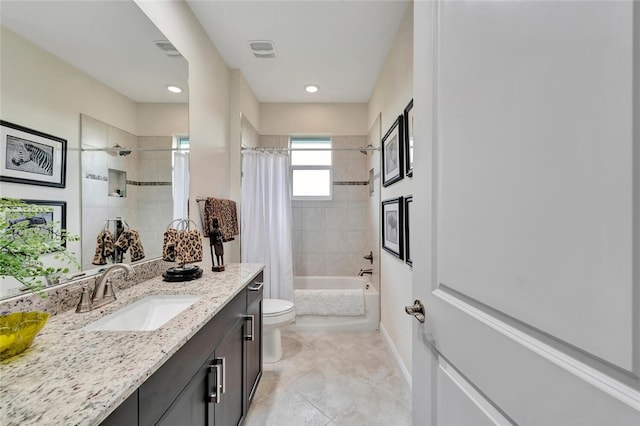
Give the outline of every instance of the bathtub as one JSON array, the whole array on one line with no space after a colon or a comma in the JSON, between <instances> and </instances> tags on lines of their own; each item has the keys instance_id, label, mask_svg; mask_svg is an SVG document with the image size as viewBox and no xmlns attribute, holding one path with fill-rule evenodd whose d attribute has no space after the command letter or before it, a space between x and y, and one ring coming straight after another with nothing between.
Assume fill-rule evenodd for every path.
<instances>
[{"instance_id":1,"label":"bathtub","mask_svg":"<svg viewBox=\"0 0 640 426\"><path fill-rule=\"evenodd\" d=\"M294 289L355 289L362 288L364 292L364 315L354 316L319 315L296 315L296 322L287 327L292 330L299 331L342 330L379 330L379 322L380 308L379 293L366 277L303 276L294 278Z\"/></svg>"}]
</instances>

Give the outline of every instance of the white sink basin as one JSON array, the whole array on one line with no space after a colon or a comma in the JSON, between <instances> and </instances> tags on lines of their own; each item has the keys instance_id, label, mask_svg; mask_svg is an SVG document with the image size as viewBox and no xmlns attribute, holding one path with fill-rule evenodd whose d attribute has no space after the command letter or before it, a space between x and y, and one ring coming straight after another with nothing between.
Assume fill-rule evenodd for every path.
<instances>
[{"instance_id":1,"label":"white sink basin","mask_svg":"<svg viewBox=\"0 0 640 426\"><path fill-rule=\"evenodd\" d=\"M157 329L197 301L201 296L189 295L155 295L145 297L110 314L83 327L82 330L101 331L148 331Z\"/></svg>"}]
</instances>

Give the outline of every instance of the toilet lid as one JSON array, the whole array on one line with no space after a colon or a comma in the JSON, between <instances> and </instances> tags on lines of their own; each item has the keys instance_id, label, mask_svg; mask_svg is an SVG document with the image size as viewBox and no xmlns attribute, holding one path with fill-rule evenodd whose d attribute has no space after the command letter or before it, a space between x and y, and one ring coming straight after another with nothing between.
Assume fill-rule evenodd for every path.
<instances>
[{"instance_id":1,"label":"toilet lid","mask_svg":"<svg viewBox=\"0 0 640 426\"><path fill-rule=\"evenodd\" d=\"M292 310L294 306L292 302L286 300L276 299L263 299L263 316L267 316L280 315L288 312Z\"/></svg>"}]
</instances>

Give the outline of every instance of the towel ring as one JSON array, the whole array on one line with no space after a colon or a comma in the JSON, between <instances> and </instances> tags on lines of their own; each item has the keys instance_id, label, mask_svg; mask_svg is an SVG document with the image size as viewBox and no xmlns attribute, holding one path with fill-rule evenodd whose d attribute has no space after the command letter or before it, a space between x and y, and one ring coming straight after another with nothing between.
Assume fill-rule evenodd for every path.
<instances>
[{"instance_id":1,"label":"towel ring","mask_svg":"<svg viewBox=\"0 0 640 426\"><path fill-rule=\"evenodd\" d=\"M189 219L175 219L167 225L167 230L171 228L177 221L178 223L174 226L174 229L179 230L189 230L191 229L190 224L192 223L196 229L197 225L193 220Z\"/></svg>"},{"instance_id":2,"label":"towel ring","mask_svg":"<svg viewBox=\"0 0 640 426\"><path fill-rule=\"evenodd\" d=\"M168 230L172 228L172 225L176 222L181 222L185 219L175 219L171 221L168 225L166 229Z\"/></svg>"},{"instance_id":3,"label":"towel ring","mask_svg":"<svg viewBox=\"0 0 640 426\"><path fill-rule=\"evenodd\" d=\"M107 219L104 224L103 226L103 230L108 230L111 222L120 222L123 224L123 228L126 229L130 229L130 227L126 221L124 219L120 218L117 218L113 219Z\"/></svg>"},{"instance_id":4,"label":"towel ring","mask_svg":"<svg viewBox=\"0 0 640 426\"><path fill-rule=\"evenodd\" d=\"M190 219L183 219L181 223L181 225L184 225L186 229L186 230L190 230L191 228L190 224L193 224L195 228L193 229L197 229L197 223Z\"/></svg>"}]
</instances>

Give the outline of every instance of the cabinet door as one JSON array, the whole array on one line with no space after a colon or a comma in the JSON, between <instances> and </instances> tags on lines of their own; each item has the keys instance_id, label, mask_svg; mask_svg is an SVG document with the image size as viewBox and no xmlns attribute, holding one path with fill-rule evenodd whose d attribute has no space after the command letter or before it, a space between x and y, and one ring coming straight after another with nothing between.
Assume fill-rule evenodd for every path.
<instances>
[{"instance_id":1,"label":"cabinet door","mask_svg":"<svg viewBox=\"0 0 640 426\"><path fill-rule=\"evenodd\" d=\"M227 426L239 424L243 416L243 403L244 399L243 390L243 371L244 327L244 315L239 315L238 320L223 341L216 349L214 353L216 362L221 362L223 366L222 371L222 387L219 402L210 404L214 417L214 424L217 426Z\"/></svg>"},{"instance_id":2,"label":"cabinet door","mask_svg":"<svg viewBox=\"0 0 640 426\"><path fill-rule=\"evenodd\" d=\"M213 425L209 420L209 414L208 409L209 403L207 392L209 388L208 378L211 362L206 362L200 369L177 399L175 400L156 425L163 426L189 425L198 426Z\"/></svg>"},{"instance_id":3,"label":"cabinet door","mask_svg":"<svg viewBox=\"0 0 640 426\"><path fill-rule=\"evenodd\" d=\"M253 397L262 373L262 288L261 283L252 283L248 288L248 305L246 321L245 346L246 363L245 368L245 413L247 412L251 401Z\"/></svg>"}]
</instances>

